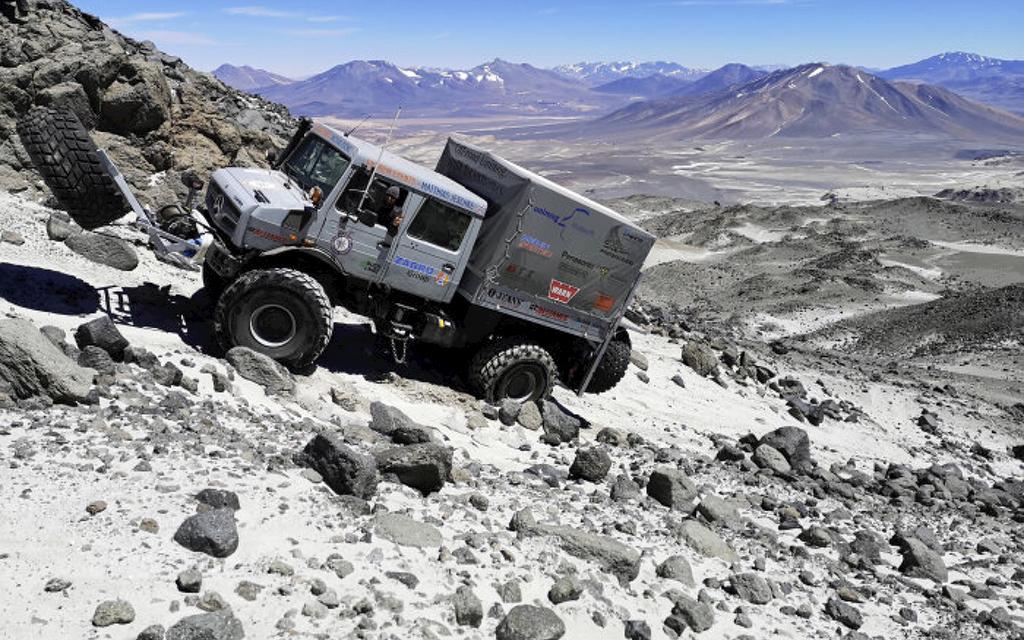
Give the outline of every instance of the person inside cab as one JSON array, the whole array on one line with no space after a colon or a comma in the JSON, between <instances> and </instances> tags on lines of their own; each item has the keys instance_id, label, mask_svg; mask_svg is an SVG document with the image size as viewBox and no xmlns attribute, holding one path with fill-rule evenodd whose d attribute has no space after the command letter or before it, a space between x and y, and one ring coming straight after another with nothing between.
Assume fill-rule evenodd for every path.
<instances>
[{"instance_id":1,"label":"person inside cab","mask_svg":"<svg viewBox=\"0 0 1024 640\"><path fill-rule=\"evenodd\" d=\"M402 195L401 190L398 186L390 186L385 193L380 206L377 211L377 223L385 227L389 236L395 236L403 220L402 208L399 203Z\"/></svg>"}]
</instances>

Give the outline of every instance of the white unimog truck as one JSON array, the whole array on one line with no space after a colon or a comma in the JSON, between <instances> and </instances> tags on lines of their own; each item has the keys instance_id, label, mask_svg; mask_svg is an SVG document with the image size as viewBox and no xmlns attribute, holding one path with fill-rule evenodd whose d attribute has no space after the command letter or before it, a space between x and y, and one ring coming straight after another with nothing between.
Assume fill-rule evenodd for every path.
<instances>
[{"instance_id":1,"label":"white unimog truck","mask_svg":"<svg viewBox=\"0 0 1024 640\"><path fill-rule=\"evenodd\" d=\"M613 211L484 150L450 139L434 172L350 135L304 119L288 146L273 160L271 169L227 168L214 171L198 213L214 237L202 261L203 281L216 301L213 324L222 347L244 345L296 369L310 367L327 347L333 331L333 308L339 305L373 320L378 336L401 362L409 342L418 341L456 350L468 365L467 378L472 391L489 400L534 400L549 394L556 380L579 393L608 391L625 375L631 349L629 336L620 324L655 238ZM21 139L56 196L78 222L89 229L111 222L131 207L159 253L191 254L195 246L163 229L135 199L118 171L69 114L36 108L20 124ZM202 189L201 183L189 177L189 189Z\"/></svg>"}]
</instances>

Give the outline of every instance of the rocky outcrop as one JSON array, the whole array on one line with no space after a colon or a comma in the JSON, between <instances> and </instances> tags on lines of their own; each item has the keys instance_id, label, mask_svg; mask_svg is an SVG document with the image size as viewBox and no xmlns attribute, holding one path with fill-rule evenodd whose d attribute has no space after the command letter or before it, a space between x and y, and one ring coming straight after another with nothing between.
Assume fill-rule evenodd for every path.
<instances>
[{"instance_id":1,"label":"rocky outcrop","mask_svg":"<svg viewBox=\"0 0 1024 640\"><path fill-rule=\"evenodd\" d=\"M73 361L28 321L16 319L0 319L0 391L8 390L16 398L27 398L43 395L57 402L75 403L85 401L90 390L93 374Z\"/></svg>"}]
</instances>

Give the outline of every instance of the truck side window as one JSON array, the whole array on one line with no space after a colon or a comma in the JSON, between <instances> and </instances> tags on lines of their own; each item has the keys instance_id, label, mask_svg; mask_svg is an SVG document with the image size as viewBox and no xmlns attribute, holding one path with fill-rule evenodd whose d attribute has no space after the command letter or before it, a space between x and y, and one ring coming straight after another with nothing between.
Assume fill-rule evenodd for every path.
<instances>
[{"instance_id":1,"label":"truck side window","mask_svg":"<svg viewBox=\"0 0 1024 640\"><path fill-rule=\"evenodd\" d=\"M472 220L470 215L447 206L434 199L427 199L417 213L408 230L408 236L429 243L453 252L458 250Z\"/></svg>"},{"instance_id":2,"label":"truck side window","mask_svg":"<svg viewBox=\"0 0 1024 640\"><path fill-rule=\"evenodd\" d=\"M359 169L351 177L342 195L337 199L336 208L347 213L355 214L360 201L363 201L363 210L376 211L383 201L384 194L391 184L378 177L374 181L364 201L363 192L367 187L370 176L370 172L364 169ZM400 207L404 206L408 190L402 189L401 194L396 206Z\"/></svg>"}]
</instances>

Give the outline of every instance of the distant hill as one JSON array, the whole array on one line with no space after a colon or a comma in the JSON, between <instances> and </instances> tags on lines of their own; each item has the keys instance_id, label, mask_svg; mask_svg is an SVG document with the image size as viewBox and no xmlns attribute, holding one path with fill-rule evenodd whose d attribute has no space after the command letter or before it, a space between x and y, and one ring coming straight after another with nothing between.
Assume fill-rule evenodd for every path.
<instances>
[{"instance_id":1,"label":"distant hill","mask_svg":"<svg viewBox=\"0 0 1024 640\"><path fill-rule=\"evenodd\" d=\"M264 87L257 91L260 95L288 106L292 112L301 115L361 115L365 113L380 115L403 106L409 114L478 115L515 113L561 115L605 111L623 103L620 97L597 93L582 83L549 70L497 59L467 70L430 69L421 67L403 68L382 60L348 62L306 79L283 86Z\"/></svg>"},{"instance_id":2,"label":"distant hill","mask_svg":"<svg viewBox=\"0 0 1024 640\"><path fill-rule=\"evenodd\" d=\"M879 72L878 76L892 80L903 80L938 85L952 90L966 97L1024 115L1024 61L998 59L965 52L950 52L937 55L914 63L893 68Z\"/></svg>"},{"instance_id":3,"label":"distant hill","mask_svg":"<svg viewBox=\"0 0 1024 640\"><path fill-rule=\"evenodd\" d=\"M252 92L263 87L287 85L293 83L293 79L261 69L254 68L246 65L236 66L229 64L223 64L212 72L214 76L229 86L242 91Z\"/></svg>"},{"instance_id":4,"label":"distant hill","mask_svg":"<svg viewBox=\"0 0 1024 640\"><path fill-rule=\"evenodd\" d=\"M747 83L768 75L768 72L756 69L740 64L732 63L715 70L694 82L681 87L672 95L685 96L697 96L720 91L733 86Z\"/></svg>"},{"instance_id":5,"label":"distant hill","mask_svg":"<svg viewBox=\"0 0 1024 640\"><path fill-rule=\"evenodd\" d=\"M593 90L602 93L615 94L633 98L652 98L666 96L681 90L692 83L688 80L672 76L661 75L660 73L640 78L634 77L624 77L596 87Z\"/></svg>"},{"instance_id":6,"label":"distant hill","mask_svg":"<svg viewBox=\"0 0 1024 640\"><path fill-rule=\"evenodd\" d=\"M654 61L656 62L584 62L554 67L554 71L566 77L580 81L589 86L598 87L620 79L629 78L645 78L657 75L691 81L698 79L708 72L704 70L689 68L674 62Z\"/></svg>"},{"instance_id":7,"label":"distant hill","mask_svg":"<svg viewBox=\"0 0 1024 640\"><path fill-rule=\"evenodd\" d=\"M601 135L621 131L648 137L753 139L775 137L815 137L878 132L924 133L966 139L1024 139L1024 118L962 98L948 90L930 85L888 81L855 68L814 63L776 72L725 91L694 97L683 96L632 104L598 120L588 127L590 135Z\"/></svg>"}]
</instances>

